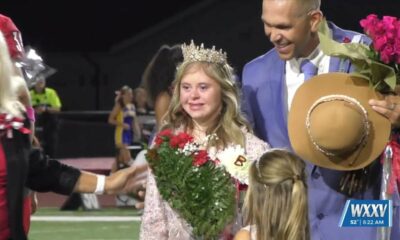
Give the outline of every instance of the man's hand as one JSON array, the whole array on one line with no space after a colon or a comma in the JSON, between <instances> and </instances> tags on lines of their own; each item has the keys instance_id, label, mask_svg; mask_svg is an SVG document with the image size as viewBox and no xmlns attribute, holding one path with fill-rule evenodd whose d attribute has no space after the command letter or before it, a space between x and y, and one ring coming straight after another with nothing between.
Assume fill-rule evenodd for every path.
<instances>
[{"instance_id":1,"label":"man's hand","mask_svg":"<svg viewBox=\"0 0 400 240\"><path fill-rule=\"evenodd\" d=\"M387 95L384 100L380 100L372 99L369 100L369 103L374 110L388 118L394 127L399 127L400 125L400 96L394 95Z\"/></svg>"},{"instance_id":2,"label":"man's hand","mask_svg":"<svg viewBox=\"0 0 400 240\"><path fill-rule=\"evenodd\" d=\"M136 177L128 181L130 182L126 185L125 192L134 197L137 201L135 204L135 208L138 209L143 209L144 207L144 200L146 192L146 187L147 181L146 183L147 176L139 176L141 177Z\"/></svg>"},{"instance_id":3,"label":"man's hand","mask_svg":"<svg viewBox=\"0 0 400 240\"><path fill-rule=\"evenodd\" d=\"M136 202L135 204L135 208L138 209L143 209L145 205L144 204L145 192L145 188L143 191L139 191L138 194L138 195L141 199L138 200L142 200L140 202Z\"/></svg>"},{"instance_id":4,"label":"man's hand","mask_svg":"<svg viewBox=\"0 0 400 240\"><path fill-rule=\"evenodd\" d=\"M124 190L128 182L128 180L134 177L136 173L136 167L131 167L119 170L106 178L105 189L105 193L108 194L113 194L126 193Z\"/></svg>"},{"instance_id":5,"label":"man's hand","mask_svg":"<svg viewBox=\"0 0 400 240\"><path fill-rule=\"evenodd\" d=\"M140 200L144 200L145 190L146 186L147 174L141 174L141 175L131 178L125 186L124 192L125 192L132 195L136 198Z\"/></svg>"}]
</instances>

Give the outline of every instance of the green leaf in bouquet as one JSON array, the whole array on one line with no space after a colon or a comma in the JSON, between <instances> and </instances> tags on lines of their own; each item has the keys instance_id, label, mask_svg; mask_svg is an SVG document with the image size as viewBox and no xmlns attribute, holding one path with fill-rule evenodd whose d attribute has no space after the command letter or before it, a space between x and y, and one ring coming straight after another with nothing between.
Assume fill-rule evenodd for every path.
<instances>
[{"instance_id":1,"label":"green leaf in bouquet","mask_svg":"<svg viewBox=\"0 0 400 240\"><path fill-rule=\"evenodd\" d=\"M224 168L216 167L214 163L210 161L198 167L193 165L193 155L188 156L169 145L169 138L164 138L164 142L154 149L150 149L149 151L157 150L156 154L147 154L146 156L154 174L160 194L192 227L195 239L217 239L219 235L228 223L234 218L236 205L234 184L231 182L230 175L225 172ZM159 160L151 159L153 157Z\"/></svg>"}]
</instances>

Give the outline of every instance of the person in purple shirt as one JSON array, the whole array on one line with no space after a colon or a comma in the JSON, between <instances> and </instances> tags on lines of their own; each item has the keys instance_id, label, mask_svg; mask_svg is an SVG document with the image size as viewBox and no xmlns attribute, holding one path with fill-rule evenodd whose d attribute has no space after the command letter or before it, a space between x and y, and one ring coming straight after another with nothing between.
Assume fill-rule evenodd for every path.
<instances>
[{"instance_id":1,"label":"person in purple shirt","mask_svg":"<svg viewBox=\"0 0 400 240\"><path fill-rule=\"evenodd\" d=\"M294 94L299 86L311 75L332 72L350 72L354 69L348 59L342 59L325 55L319 48L318 27L324 16L320 10L320 0L262 0L262 19L266 36L273 44L274 48L246 64L243 71L242 85L244 110L256 133L259 137L268 142L275 148L286 148L291 150L287 127L287 117ZM344 228L338 227L340 219L346 200L351 199L379 199L381 166L378 160L367 168L364 174L365 179L369 179L369 184L365 186L364 190L354 193L341 189L340 180L344 178L348 172L326 169L307 163L308 186L309 196L309 215L311 235L312 240L365 239L377 239L377 228L368 227L356 228L358 227ZM390 119L393 126L399 126L400 104L400 96L389 96L384 100L369 100L370 105L373 109ZM330 22L328 24L334 40L340 42L356 42L368 44L372 41L364 35L355 32L341 29ZM399 222L399 201L394 201L394 207L393 226L391 230L391 239L400 239ZM314 67L313 72L306 71L303 67L305 62L311 62Z\"/></svg>"}]
</instances>

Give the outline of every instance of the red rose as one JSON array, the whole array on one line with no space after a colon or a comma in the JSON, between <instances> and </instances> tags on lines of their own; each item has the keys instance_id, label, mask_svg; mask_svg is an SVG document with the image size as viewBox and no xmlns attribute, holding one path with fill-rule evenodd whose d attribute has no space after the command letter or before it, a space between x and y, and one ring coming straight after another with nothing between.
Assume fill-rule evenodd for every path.
<instances>
[{"instance_id":1,"label":"red rose","mask_svg":"<svg viewBox=\"0 0 400 240\"><path fill-rule=\"evenodd\" d=\"M173 136L172 130L170 129L166 129L164 130L163 130L157 135L162 136L169 137L169 138Z\"/></svg>"},{"instance_id":2,"label":"red rose","mask_svg":"<svg viewBox=\"0 0 400 240\"><path fill-rule=\"evenodd\" d=\"M174 148L178 147L180 142L180 140L178 136L177 135L173 136L170 140L170 146Z\"/></svg>"},{"instance_id":3,"label":"red rose","mask_svg":"<svg viewBox=\"0 0 400 240\"><path fill-rule=\"evenodd\" d=\"M198 167L206 163L208 160L209 159L207 151L203 150L200 150L194 154L194 160L192 164L194 164L192 165Z\"/></svg>"},{"instance_id":4,"label":"red rose","mask_svg":"<svg viewBox=\"0 0 400 240\"><path fill-rule=\"evenodd\" d=\"M158 135L157 135L154 141L154 142L156 146L160 146L163 142L164 141L163 138Z\"/></svg>"},{"instance_id":5,"label":"red rose","mask_svg":"<svg viewBox=\"0 0 400 240\"><path fill-rule=\"evenodd\" d=\"M185 145L189 142L193 141L193 137L190 135L184 132L182 132L177 135L173 136L170 140L170 146L174 148L178 147L182 149L183 149Z\"/></svg>"},{"instance_id":6,"label":"red rose","mask_svg":"<svg viewBox=\"0 0 400 240\"><path fill-rule=\"evenodd\" d=\"M182 132L177 135L177 136L179 139L179 148L184 148L185 145L189 142L193 141L193 137L190 135L184 132Z\"/></svg>"},{"instance_id":7,"label":"red rose","mask_svg":"<svg viewBox=\"0 0 400 240\"><path fill-rule=\"evenodd\" d=\"M166 138L170 139L173 135L172 131L170 130L172 129L166 129L158 133L154 141L157 147L158 146L159 146L164 142L165 138Z\"/></svg>"}]
</instances>

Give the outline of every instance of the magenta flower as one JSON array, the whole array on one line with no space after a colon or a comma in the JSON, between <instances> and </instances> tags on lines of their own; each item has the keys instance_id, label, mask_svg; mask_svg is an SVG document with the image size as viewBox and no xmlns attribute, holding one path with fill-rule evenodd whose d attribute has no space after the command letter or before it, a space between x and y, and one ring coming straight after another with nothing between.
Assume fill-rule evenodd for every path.
<instances>
[{"instance_id":1,"label":"magenta flower","mask_svg":"<svg viewBox=\"0 0 400 240\"><path fill-rule=\"evenodd\" d=\"M360 20L360 25L363 27L364 31L372 40L371 50L376 52L379 57L378 60L388 65L392 66L400 63L400 21L396 17L388 16L384 16L380 20L376 14L370 14L364 19Z\"/></svg>"}]
</instances>

